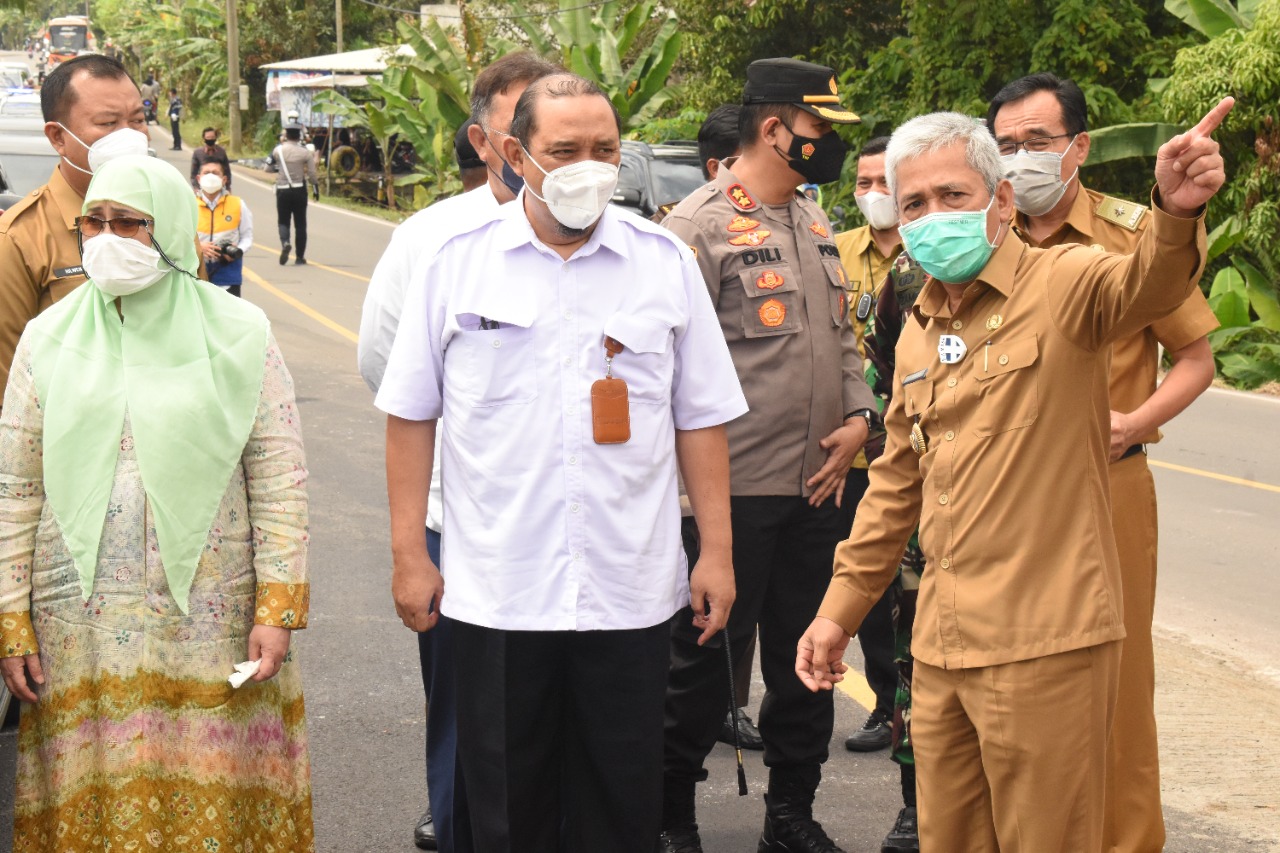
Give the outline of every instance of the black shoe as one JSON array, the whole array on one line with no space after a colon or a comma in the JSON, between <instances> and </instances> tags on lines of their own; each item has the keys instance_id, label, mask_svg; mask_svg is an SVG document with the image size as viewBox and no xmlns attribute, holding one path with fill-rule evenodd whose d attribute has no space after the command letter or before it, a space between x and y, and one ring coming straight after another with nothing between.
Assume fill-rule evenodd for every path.
<instances>
[{"instance_id":1,"label":"black shoe","mask_svg":"<svg viewBox=\"0 0 1280 853\"><path fill-rule=\"evenodd\" d=\"M892 731L888 716L877 710L871 713L860 730L845 740L846 749L858 752L874 752L888 747L892 739Z\"/></svg>"},{"instance_id":2,"label":"black shoe","mask_svg":"<svg viewBox=\"0 0 1280 853\"><path fill-rule=\"evenodd\" d=\"M766 814L764 828L758 844L757 853L845 853L827 835L820 824L811 817L802 814L786 815L778 815Z\"/></svg>"},{"instance_id":3,"label":"black shoe","mask_svg":"<svg viewBox=\"0 0 1280 853\"><path fill-rule=\"evenodd\" d=\"M307 262L305 258L301 256L298 256L295 261L295 265L307 265Z\"/></svg>"},{"instance_id":4,"label":"black shoe","mask_svg":"<svg viewBox=\"0 0 1280 853\"><path fill-rule=\"evenodd\" d=\"M285 242L282 247L279 259L280 266L287 263L292 247L289 242Z\"/></svg>"},{"instance_id":5,"label":"black shoe","mask_svg":"<svg viewBox=\"0 0 1280 853\"><path fill-rule=\"evenodd\" d=\"M421 817L414 829L413 840L416 847L423 850L437 850L438 846L430 806Z\"/></svg>"},{"instance_id":6,"label":"black shoe","mask_svg":"<svg viewBox=\"0 0 1280 853\"><path fill-rule=\"evenodd\" d=\"M738 709L738 744L742 749L751 750L763 750L764 745L760 732L744 709ZM732 712L727 712L719 734L717 740L730 746L734 746L733 717Z\"/></svg>"},{"instance_id":7,"label":"black shoe","mask_svg":"<svg viewBox=\"0 0 1280 853\"><path fill-rule=\"evenodd\" d=\"M915 807L909 806L901 809L893 827L882 843L881 848L881 853L919 853L919 844L917 828L917 812Z\"/></svg>"},{"instance_id":8,"label":"black shoe","mask_svg":"<svg viewBox=\"0 0 1280 853\"><path fill-rule=\"evenodd\" d=\"M659 836L658 847L658 853L704 853L696 825L692 827L688 827L662 831Z\"/></svg>"}]
</instances>

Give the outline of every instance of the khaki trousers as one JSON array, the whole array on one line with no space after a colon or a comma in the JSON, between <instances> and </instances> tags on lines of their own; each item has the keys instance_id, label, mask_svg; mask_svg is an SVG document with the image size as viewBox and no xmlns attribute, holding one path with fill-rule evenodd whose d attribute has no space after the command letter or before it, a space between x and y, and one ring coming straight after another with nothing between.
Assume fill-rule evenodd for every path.
<instances>
[{"instance_id":1,"label":"khaki trousers","mask_svg":"<svg viewBox=\"0 0 1280 853\"><path fill-rule=\"evenodd\" d=\"M911 732L916 753L920 853L1097 853L1102 849L1106 747L1113 714L1120 654L1119 641L991 667L947 670L915 662Z\"/></svg>"},{"instance_id":2,"label":"khaki trousers","mask_svg":"<svg viewBox=\"0 0 1280 853\"><path fill-rule=\"evenodd\" d=\"M1138 454L1110 465L1110 482L1115 533L1122 574L1124 623L1127 637L1122 641L1118 695L1107 764L1106 817L1103 850L1107 853L1158 853L1164 848L1165 832L1161 807L1158 746L1154 702L1154 664L1152 630L1157 568L1157 512L1154 482L1144 454Z\"/></svg>"}]
</instances>

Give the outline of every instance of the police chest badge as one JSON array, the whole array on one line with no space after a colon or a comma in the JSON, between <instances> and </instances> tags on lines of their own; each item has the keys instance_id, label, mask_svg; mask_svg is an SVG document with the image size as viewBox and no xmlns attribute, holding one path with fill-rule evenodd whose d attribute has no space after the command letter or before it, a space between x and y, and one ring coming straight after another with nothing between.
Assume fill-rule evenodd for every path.
<instances>
[{"instance_id":1,"label":"police chest badge","mask_svg":"<svg viewBox=\"0 0 1280 853\"><path fill-rule=\"evenodd\" d=\"M735 215L726 227L729 232L736 233L741 233L750 231L756 228L761 224L759 221L740 215Z\"/></svg>"},{"instance_id":2,"label":"police chest badge","mask_svg":"<svg viewBox=\"0 0 1280 853\"><path fill-rule=\"evenodd\" d=\"M756 279L756 285L758 289L767 290L773 290L785 284L785 278L777 273L773 270L767 270Z\"/></svg>"},{"instance_id":3,"label":"police chest badge","mask_svg":"<svg viewBox=\"0 0 1280 853\"><path fill-rule=\"evenodd\" d=\"M749 231L728 239L728 243L733 246L751 246L753 247L761 245L772 233L768 230L761 229Z\"/></svg>"},{"instance_id":4,"label":"police chest badge","mask_svg":"<svg viewBox=\"0 0 1280 853\"><path fill-rule=\"evenodd\" d=\"M829 232L821 223L815 222L809 226L809 230L816 235L824 239L829 237Z\"/></svg>"},{"instance_id":5,"label":"police chest badge","mask_svg":"<svg viewBox=\"0 0 1280 853\"><path fill-rule=\"evenodd\" d=\"M961 337L953 335L942 335L939 340L938 351L940 361L944 364L954 364L960 362L967 353L967 346Z\"/></svg>"}]
</instances>

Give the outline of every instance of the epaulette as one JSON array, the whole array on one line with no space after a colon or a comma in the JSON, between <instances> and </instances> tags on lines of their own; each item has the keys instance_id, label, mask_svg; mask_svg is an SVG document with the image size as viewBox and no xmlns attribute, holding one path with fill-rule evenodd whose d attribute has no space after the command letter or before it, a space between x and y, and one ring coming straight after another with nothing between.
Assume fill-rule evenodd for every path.
<instances>
[{"instance_id":1,"label":"epaulette","mask_svg":"<svg viewBox=\"0 0 1280 853\"><path fill-rule=\"evenodd\" d=\"M1139 225L1149 209L1145 206L1129 201L1108 196L1104 196L1094 211L1095 215L1104 220L1133 232L1137 231Z\"/></svg>"},{"instance_id":2,"label":"epaulette","mask_svg":"<svg viewBox=\"0 0 1280 853\"><path fill-rule=\"evenodd\" d=\"M35 204L48 186L43 185L29 193L17 203L5 211L0 217L0 234L7 233L11 224L26 210Z\"/></svg>"}]
</instances>

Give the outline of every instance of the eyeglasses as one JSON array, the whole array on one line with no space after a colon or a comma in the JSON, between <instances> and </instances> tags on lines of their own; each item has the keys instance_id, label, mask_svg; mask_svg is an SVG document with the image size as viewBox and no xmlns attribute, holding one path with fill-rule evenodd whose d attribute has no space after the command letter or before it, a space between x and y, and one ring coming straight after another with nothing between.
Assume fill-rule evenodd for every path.
<instances>
[{"instance_id":1,"label":"eyeglasses","mask_svg":"<svg viewBox=\"0 0 1280 853\"><path fill-rule=\"evenodd\" d=\"M1007 156L1016 154L1020 148L1028 152L1037 153L1049 151L1054 140L1066 138L1072 138L1077 134L1065 133L1064 134L1031 138L1021 142L1014 142L1008 141L998 143L998 150L1001 156Z\"/></svg>"},{"instance_id":2,"label":"eyeglasses","mask_svg":"<svg viewBox=\"0 0 1280 853\"><path fill-rule=\"evenodd\" d=\"M149 232L154 223L154 219L149 219L130 217L118 217L107 220L94 216L83 216L75 218L75 223L81 235L85 237L95 237L102 233L104 227L108 227L114 235L124 238L134 237L140 228L146 228Z\"/></svg>"}]
</instances>

